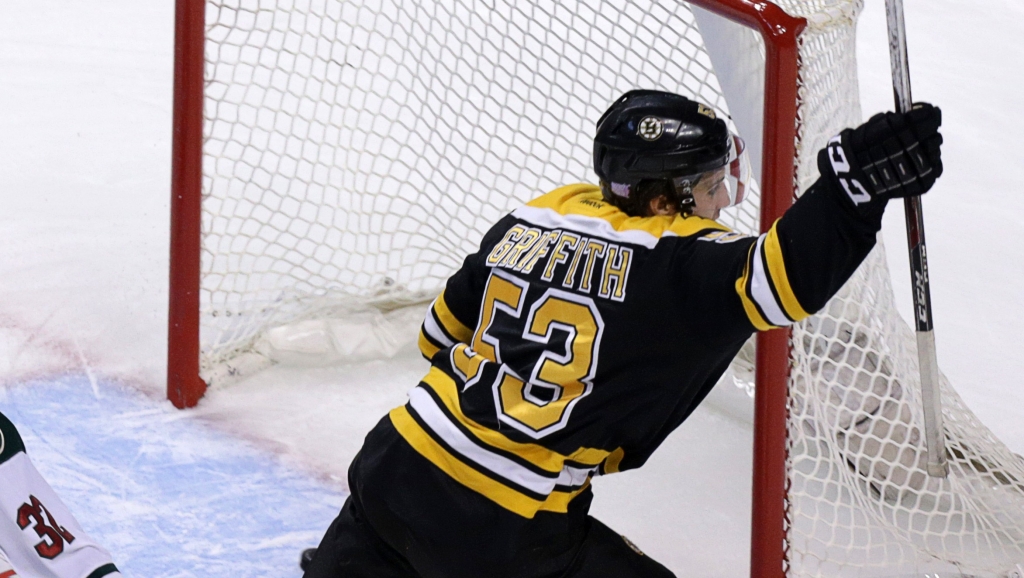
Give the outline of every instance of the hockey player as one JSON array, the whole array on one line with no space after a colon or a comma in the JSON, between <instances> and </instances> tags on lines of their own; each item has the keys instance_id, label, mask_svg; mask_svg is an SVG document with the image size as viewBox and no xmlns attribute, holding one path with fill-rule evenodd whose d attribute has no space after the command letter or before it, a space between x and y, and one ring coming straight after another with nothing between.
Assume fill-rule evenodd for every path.
<instances>
[{"instance_id":1,"label":"hockey player","mask_svg":"<svg viewBox=\"0 0 1024 578\"><path fill-rule=\"evenodd\" d=\"M18 575L37 578L112 578L121 576L107 551L97 544L84 532L68 509L34 467L27 455L21 437L13 424L0 412L0 549L5 556L0 556L0 578Z\"/></svg>"},{"instance_id":2,"label":"hockey player","mask_svg":"<svg viewBox=\"0 0 1024 578\"><path fill-rule=\"evenodd\" d=\"M764 235L742 236L715 221L722 209L742 200L749 174L742 142L709 107L671 93L634 90L619 98L597 122L593 162L601 185L576 184L559 188L510 213L493 226L432 305L421 329L420 348L433 365L404 405L393 410L370 432L349 471L350 497L316 549L305 553L306 578L536 578L669 577L673 574L588 514L592 477L640 467L658 446L703 400L752 332L793 324L823 307L872 249L888 198L926 193L941 173L940 109L922 103L906 114L884 113L832 139L818 157L819 179Z\"/></svg>"}]
</instances>

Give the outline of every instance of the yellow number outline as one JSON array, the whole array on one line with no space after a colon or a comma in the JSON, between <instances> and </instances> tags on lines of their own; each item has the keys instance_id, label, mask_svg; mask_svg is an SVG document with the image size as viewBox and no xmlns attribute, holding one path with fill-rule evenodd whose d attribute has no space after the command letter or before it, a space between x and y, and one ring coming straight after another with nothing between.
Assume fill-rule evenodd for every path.
<instances>
[{"instance_id":1,"label":"yellow number outline","mask_svg":"<svg viewBox=\"0 0 1024 578\"><path fill-rule=\"evenodd\" d=\"M536 439L540 438L565 427L576 404L592 392L598 361L598 352L604 329L603 319L593 299L557 288L548 288L530 307L525 320L522 339L546 345L534 364L529 380L525 380L506 365L502 365L492 387L495 405L499 420ZM473 340L473 350L501 363L500 341L488 333L495 320L495 312L502 311L517 320L522 320L529 283L502 271L492 270L481 308L481 322ZM553 344L555 330L567 333L566 337ZM550 400L537 395L539 389L551 392Z\"/></svg>"},{"instance_id":2,"label":"yellow number outline","mask_svg":"<svg viewBox=\"0 0 1024 578\"><path fill-rule=\"evenodd\" d=\"M496 312L501 311L516 319L521 319L526 295L530 283L497 269L492 269L491 275L488 280L483 301L481 307L480 322L478 328L473 337L472 350L498 363L502 363L499 340L488 333L496 318Z\"/></svg>"}]
</instances>

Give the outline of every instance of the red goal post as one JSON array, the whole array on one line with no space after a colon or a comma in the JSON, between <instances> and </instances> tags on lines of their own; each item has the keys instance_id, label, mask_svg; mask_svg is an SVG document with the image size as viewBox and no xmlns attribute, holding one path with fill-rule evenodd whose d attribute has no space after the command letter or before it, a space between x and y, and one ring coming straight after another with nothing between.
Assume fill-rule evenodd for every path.
<instances>
[{"instance_id":1,"label":"red goal post","mask_svg":"<svg viewBox=\"0 0 1024 578\"><path fill-rule=\"evenodd\" d=\"M765 42L764 118L761 185L762 189L760 226L763 233L792 205L795 197L798 83L799 65L798 37L806 25L805 19L792 17L773 3L744 0L693 0L692 3L758 31ZM786 576L786 471L787 405L790 356L790 329L784 328L759 333L757 337L753 464L751 544L751 578L780 578Z\"/></svg>"},{"instance_id":2,"label":"red goal post","mask_svg":"<svg viewBox=\"0 0 1024 578\"><path fill-rule=\"evenodd\" d=\"M172 166L168 338L167 398L179 409L195 406L206 392L206 384L200 377L200 300L202 213L202 184L205 20L206 0L176 0L172 157Z\"/></svg>"}]
</instances>

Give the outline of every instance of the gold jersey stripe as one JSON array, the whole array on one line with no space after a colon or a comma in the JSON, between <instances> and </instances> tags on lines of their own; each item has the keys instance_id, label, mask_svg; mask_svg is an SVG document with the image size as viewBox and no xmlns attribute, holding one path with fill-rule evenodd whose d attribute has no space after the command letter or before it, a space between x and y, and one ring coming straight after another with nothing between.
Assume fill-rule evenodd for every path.
<instances>
[{"instance_id":1,"label":"gold jersey stripe","mask_svg":"<svg viewBox=\"0 0 1024 578\"><path fill-rule=\"evenodd\" d=\"M569 455L563 455L537 444L516 442L499 432L481 425L464 415L459 402L456 383L451 377L436 367L432 367L422 381L433 389L444 404L450 414L454 416L464 428L484 444L515 455L548 472L558 473L563 470L565 461L570 461L587 466L597 466L607 458L610 452L604 450L589 448L581 448Z\"/></svg>"},{"instance_id":2,"label":"gold jersey stripe","mask_svg":"<svg viewBox=\"0 0 1024 578\"><path fill-rule=\"evenodd\" d=\"M604 463L603 470L605 474L617 473L619 469L622 460L624 456L624 452L622 448L618 448L610 454Z\"/></svg>"},{"instance_id":3,"label":"gold jersey stripe","mask_svg":"<svg viewBox=\"0 0 1024 578\"><path fill-rule=\"evenodd\" d=\"M433 306L433 310L443 327L456 341L468 344L474 332L468 327L456 318L449 308L444 298L445 296L443 290L436 300Z\"/></svg>"},{"instance_id":4,"label":"gold jersey stripe","mask_svg":"<svg viewBox=\"0 0 1024 578\"><path fill-rule=\"evenodd\" d=\"M579 215L601 219L611 224L614 230L622 232L635 230L644 231L659 239L666 235L686 237L711 229L730 231L728 227L714 221L696 216L686 215L642 217L631 217L616 207L604 201L600 188L592 184L580 183L561 187L530 202L526 206L551 209L562 215Z\"/></svg>"},{"instance_id":5,"label":"gold jersey stripe","mask_svg":"<svg viewBox=\"0 0 1024 578\"><path fill-rule=\"evenodd\" d=\"M429 360L438 352L441 348L433 343L427 336L425 331L421 328L418 340L418 346L423 356Z\"/></svg>"},{"instance_id":6,"label":"gold jersey stripe","mask_svg":"<svg viewBox=\"0 0 1024 578\"><path fill-rule=\"evenodd\" d=\"M589 486L589 480L581 487L571 492L554 491L543 501L529 497L481 473L454 456L438 443L413 419L405 405L392 410L389 414L390 419L398 432L416 451L459 483L491 500L500 506L531 520L539 510L566 513L569 502Z\"/></svg>"},{"instance_id":7,"label":"gold jersey stripe","mask_svg":"<svg viewBox=\"0 0 1024 578\"><path fill-rule=\"evenodd\" d=\"M756 248L756 244L751 244L743 274L736 282L735 289L739 296L748 318L754 327L758 330L764 331L774 328L764 318L747 293L747 287L750 279L751 269L751 255ZM760 257L754 254L755 259Z\"/></svg>"},{"instance_id":8,"label":"gold jersey stripe","mask_svg":"<svg viewBox=\"0 0 1024 578\"><path fill-rule=\"evenodd\" d=\"M569 503L577 496L584 491L590 486L591 480L588 478L584 484L579 488L569 492L556 490L552 492L546 500L542 503L538 509L544 511L549 511L559 513L566 513Z\"/></svg>"},{"instance_id":9,"label":"gold jersey stripe","mask_svg":"<svg viewBox=\"0 0 1024 578\"><path fill-rule=\"evenodd\" d=\"M766 236L763 247L765 257L772 280L786 314L794 321L799 321L809 316L797 299L788 278L777 231L778 221L776 221L771 228Z\"/></svg>"},{"instance_id":10,"label":"gold jersey stripe","mask_svg":"<svg viewBox=\"0 0 1024 578\"><path fill-rule=\"evenodd\" d=\"M455 346L451 352L451 360L455 371L460 374L461 379L468 384L464 388L469 386L469 382L478 379L483 364L489 361L481 355L477 354L470 349L468 345L460 343Z\"/></svg>"}]
</instances>

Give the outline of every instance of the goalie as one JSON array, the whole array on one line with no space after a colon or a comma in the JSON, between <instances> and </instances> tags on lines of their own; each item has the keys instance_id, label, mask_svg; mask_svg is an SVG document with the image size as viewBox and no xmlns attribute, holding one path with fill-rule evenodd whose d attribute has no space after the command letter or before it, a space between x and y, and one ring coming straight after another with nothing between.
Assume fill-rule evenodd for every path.
<instances>
[{"instance_id":1,"label":"goalie","mask_svg":"<svg viewBox=\"0 0 1024 578\"><path fill-rule=\"evenodd\" d=\"M303 554L307 578L418 577L428 578L669 577L673 574L589 514L592 477L640 467L665 438L697 408L751 333L793 323L822 308L872 249L888 198L926 193L941 173L940 109L922 103L906 114L884 113L832 139L818 157L820 178L763 236L738 235L716 221L721 210L742 200L750 177L743 141L707 106L670 93L642 90L625 93L599 118L594 145L594 164L601 186L578 184L559 188L510 213L493 226L433 304L422 326L419 345L433 366L402 406L391 411L369 434L349 470L350 497L316 549Z\"/></svg>"},{"instance_id":2,"label":"goalie","mask_svg":"<svg viewBox=\"0 0 1024 578\"><path fill-rule=\"evenodd\" d=\"M41 476L27 456L23 442L16 427L0 412L0 511L0 578L14 577L18 575L42 578L112 578L121 576L107 551L97 544L84 532L70 512L46 481Z\"/></svg>"}]
</instances>

